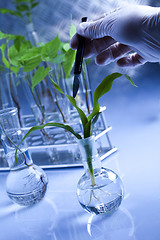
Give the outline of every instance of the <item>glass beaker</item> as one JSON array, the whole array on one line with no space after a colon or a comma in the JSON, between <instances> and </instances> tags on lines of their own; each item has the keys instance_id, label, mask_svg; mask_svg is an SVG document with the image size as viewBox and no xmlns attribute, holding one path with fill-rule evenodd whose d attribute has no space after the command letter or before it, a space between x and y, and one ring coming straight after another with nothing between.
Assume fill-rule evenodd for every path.
<instances>
[{"instance_id":1,"label":"glass beaker","mask_svg":"<svg viewBox=\"0 0 160 240\"><path fill-rule=\"evenodd\" d=\"M0 110L0 134L1 140L9 167L10 168L10 172L7 178L6 186L6 190L9 197L15 202L21 205L29 206L38 202L44 197L47 187L47 182L48 184L47 178L45 172L41 168L36 165L34 165L31 157L28 151L25 141L18 147L23 137L18 118L17 108L13 107L14 108L7 108L3 110ZM15 152L18 146L17 157L17 161L15 158Z\"/></svg>"}]
</instances>

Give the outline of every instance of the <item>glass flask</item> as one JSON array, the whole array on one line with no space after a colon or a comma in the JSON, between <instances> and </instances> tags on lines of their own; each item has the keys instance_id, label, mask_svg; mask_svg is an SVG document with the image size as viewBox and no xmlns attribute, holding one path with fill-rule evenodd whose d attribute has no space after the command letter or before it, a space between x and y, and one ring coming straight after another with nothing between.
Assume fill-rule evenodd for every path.
<instances>
[{"instance_id":1,"label":"glass flask","mask_svg":"<svg viewBox=\"0 0 160 240\"><path fill-rule=\"evenodd\" d=\"M10 170L6 183L6 190L8 195L12 200L18 204L28 206L36 203L40 201L44 196L47 189L47 179L46 175L42 169L34 164L26 146L25 141L18 147L19 143L20 143L23 137L18 118L17 108L13 107L14 108L7 108L3 110L0 110L0 134L1 140ZM17 156L17 161L15 158L15 153L18 146Z\"/></svg>"},{"instance_id":2,"label":"glass flask","mask_svg":"<svg viewBox=\"0 0 160 240\"><path fill-rule=\"evenodd\" d=\"M123 198L124 192L122 182L117 174L111 170L101 167L101 161L99 156L97 152L96 144L94 136L83 139L78 140L79 147L85 172L80 179L77 186L77 194L79 202L86 211L90 213L95 213L96 215L105 213L109 214L116 210L120 205Z\"/></svg>"}]
</instances>

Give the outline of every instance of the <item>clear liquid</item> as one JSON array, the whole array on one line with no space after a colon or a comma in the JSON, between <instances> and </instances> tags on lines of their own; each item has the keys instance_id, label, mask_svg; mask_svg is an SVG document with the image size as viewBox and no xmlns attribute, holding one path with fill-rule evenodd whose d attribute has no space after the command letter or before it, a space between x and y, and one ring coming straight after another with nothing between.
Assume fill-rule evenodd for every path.
<instances>
[{"instance_id":1,"label":"clear liquid","mask_svg":"<svg viewBox=\"0 0 160 240\"><path fill-rule=\"evenodd\" d=\"M10 172L7 179L7 193L10 199L12 200L16 203L21 205L28 206L32 205L40 201L44 196L47 189L47 182L48 184L47 178L45 173L41 168L36 165L33 164L33 165L19 169L14 171L10 171Z\"/></svg>"},{"instance_id":2,"label":"clear liquid","mask_svg":"<svg viewBox=\"0 0 160 240\"><path fill-rule=\"evenodd\" d=\"M77 195L79 202L84 209L90 213L95 213L96 215L105 213L108 214L112 213L114 211L118 208L122 201L123 197L123 188L122 183L118 175L112 171L111 170L102 168L103 169L95 169L94 172L95 180L95 184L93 187L89 174L84 174L80 179L77 186Z\"/></svg>"},{"instance_id":3,"label":"clear liquid","mask_svg":"<svg viewBox=\"0 0 160 240\"><path fill-rule=\"evenodd\" d=\"M44 196L47 188L44 185L44 188L40 189L38 190L40 191L34 191L29 193L23 194L16 194L8 192L7 193L10 199L14 201L16 203L20 205L27 206L33 205L34 204L40 201Z\"/></svg>"},{"instance_id":4,"label":"clear liquid","mask_svg":"<svg viewBox=\"0 0 160 240\"><path fill-rule=\"evenodd\" d=\"M111 201L107 203L100 204L95 206L88 206L81 203L80 203L83 208L88 212L91 213L95 213L97 215L102 214L106 213L104 214L109 214L115 211L120 205L122 200L122 196L120 196L118 197L112 201Z\"/></svg>"}]
</instances>

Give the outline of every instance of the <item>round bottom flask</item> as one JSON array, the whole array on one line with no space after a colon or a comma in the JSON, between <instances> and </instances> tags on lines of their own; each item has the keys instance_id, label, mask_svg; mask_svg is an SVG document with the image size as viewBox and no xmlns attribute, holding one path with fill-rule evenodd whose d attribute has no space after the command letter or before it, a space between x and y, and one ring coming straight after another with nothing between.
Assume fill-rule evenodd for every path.
<instances>
[{"instance_id":1,"label":"round bottom flask","mask_svg":"<svg viewBox=\"0 0 160 240\"><path fill-rule=\"evenodd\" d=\"M6 190L9 197L12 200L16 203L20 205L29 206L34 204L40 201L44 196L46 192L47 188L47 178L45 173L41 168L36 165L33 164L29 166L20 166L22 167L15 169L17 170L11 170L7 178L6 186Z\"/></svg>"},{"instance_id":2,"label":"round bottom flask","mask_svg":"<svg viewBox=\"0 0 160 240\"><path fill-rule=\"evenodd\" d=\"M99 156L98 156L93 135L92 137L80 140L78 140L79 145L85 172L80 179L77 186L77 195L79 202L83 208L87 211L91 213L95 213L96 215L105 213L110 214L118 208L122 201L124 192L122 182L117 174L111 170L105 168L101 168L101 164Z\"/></svg>"},{"instance_id":3,"label":"round bottom flask","mask_svg":"<svg viewBox=\"0 0 160 240\"><path fill-rule=\"evenodd\" d=\"M23 137L22 131L20 127L16 108L9 108L0 111L0 137L4 150L8 164L10 168L10 171L7 178L6 186L6 190L8 195L15 203L26 206L29 206L38 202L44 197L47 187L47 178L45 172L38 166L34 165L31 157L26 146L25 140L21 145L20 143ZM17 149L17 160L15 157L15 153Z\"/></svg>"}]
</instances>

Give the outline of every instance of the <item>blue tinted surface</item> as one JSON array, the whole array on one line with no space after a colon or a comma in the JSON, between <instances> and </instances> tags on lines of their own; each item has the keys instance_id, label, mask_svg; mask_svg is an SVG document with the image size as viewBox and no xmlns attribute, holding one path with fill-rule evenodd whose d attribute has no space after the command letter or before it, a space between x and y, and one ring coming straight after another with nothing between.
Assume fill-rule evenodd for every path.
<instances>
[{"instance_id":1,"label":"blue tinted surface","mask_svg":"<svg viewBox=\"0 0 160 240\"><path fill-rule=\"evenodd\" d=\"M93 216L85 212L78 203L76 196L76 185L80 177L83 172L83 168L45 170L49 180L48 189L45 199L37 205L30 208L24 208L13 204L7 196L5 190L5 183L8 172L0 172L0 240L19 239L28 240L32 239L59 240L78 240L83 239L110 240L114 239L123 240L158 240L160 235L160 230L159 226L160 218L160 181L159 177L160 161L160 92L160 68L158 64L147 64L136 70L132 77L139 88L135 88L122 78L114 83L112 91L101 100L101 105L107 105L106 117L108 124L114 127L110 134L113 145L118 146L118 152L102 162L103 166L111 169L118 173L124 183L125 191L125 198L120 207L115 213L108 217L102 216ZM94 78L92 82L93 88L97 84Z\"/></svg>"}]
</instances>

